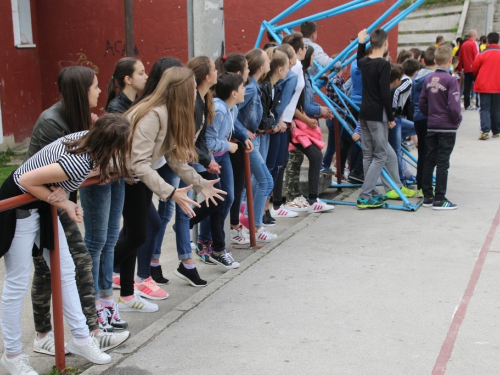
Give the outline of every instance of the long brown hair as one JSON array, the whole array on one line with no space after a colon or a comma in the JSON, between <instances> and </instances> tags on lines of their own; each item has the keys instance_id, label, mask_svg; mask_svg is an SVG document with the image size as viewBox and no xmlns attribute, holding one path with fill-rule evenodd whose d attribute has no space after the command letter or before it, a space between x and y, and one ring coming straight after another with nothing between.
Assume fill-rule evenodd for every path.
<instances>
[{"instance_id":1,"label":"long brown hair","mask_svg":"<svg viewBox=\"0 0 500 375\"><path fill-rule=\"evenodd\" d=\"M126 116L132 113L131 123L132 127L131 142L133 139L138 123L151 111L158 107L163 106L167 107L168 120L167 133L164 141L168 154L174 159L181 162L186 162L190 160L197 161L198 157L194 147L195 128L194 123L194 74L192 70L184 67L172 67L164 72L161 79L153 93L124 114Z\"/></svg>"},{"instance_id":2,"label":"long brown hair","mask_svg":"<svg viewBox=\"0 0 500 375\"><path fill-rule=\"evenodd\" d=\"M88 96L89 89L92 85L95 76L95 72L91 68L80 66L72 66L64 68L60 72L57 81L58 89L61 95L61 102L65 119L69 128L72 133L89 129L92 124L90 106Z\"/></svg>"},{"instance_id":3,"label":"long brown hair","mask_svg":"<svg viewBox=\"0 0 500 375\"><path fill-rule=\"evenodd\" d=\"M265 51L268 56L270 60L270 71L262 75L259 81L262 82L268 77L272 76L280 67L283 68L289 63L289 58L286 53L279 50L272 48L270 48Z\"/></svg>"},{"instance_id":4,"label":"long brown hair","mask_svg":"<svg viewBox=\"0 0 500 375\"><path fill-rule=\"evenodd\" d=\"M187 64L187 68L191 69L194 73L197 85L201 85L206 78L206 76L210 74L210 63L211 59L206 56L198 56L189 60ZM212 124L215 113L213 100L213 96L211 90L209 90L205 96L205 118L207 124Z\"/></svg>"},{"instance_id":5,"label":"long brown hair","mask_svg":"<svg viewBox=\"0 0 500 375\"><path fill-rule=\"evenodd\" d=\"M263 50L259 49L254 49L249 51L245 54L245 58L247 59L249 71L249 76L253 76L265 63L265 53Z\"/></svg>"},{"instance_id":6,"label":"long brown hair","mask_svg":"<svg viewBox=\"0 0 500 375\"><path fill-rule=\"evenodd\" d=\"M108 95L105 107L106 112L110 103L126 85L124 80L126 76L132 77L135 70L135 64L140 60L136 58L132 57L124 57L119 60L116 64L113 74L108 84Z\"/></svg>"},{"instance_id":7,"label":"long brown hair","mask_svg":"<svg viewBox=\"0 0 500 375\"><path fill-rule=\"evenodd\" d=\"M130 153L130 141L131 128L127 119L120 114L105 114L97 120L87 134L77 140L62 142L66 147L67 152L78 155L88 153L91 159L94 163L94 168L99 168L100 172L100 181L103 182L109 178L111 162L118 174L130 181L131 179L130 173L127 167L127 159Z\"/></svg>"}]
</instances>

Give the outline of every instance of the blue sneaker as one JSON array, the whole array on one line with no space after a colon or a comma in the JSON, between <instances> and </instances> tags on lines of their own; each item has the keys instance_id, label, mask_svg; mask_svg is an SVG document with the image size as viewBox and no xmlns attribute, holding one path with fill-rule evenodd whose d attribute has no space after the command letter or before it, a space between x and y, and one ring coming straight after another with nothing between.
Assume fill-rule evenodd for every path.
<instances>
[{"instance_id":1,"label":"blue sneaker","mask_svg":"<svg viewBox=\"0 0 500 375\"><path fill-rule=\"evenodd\" d=\"M403 185L413 185L417 183L417 181L416 176L412 175L411 176L406 178L403 183L405 184Z\"/></svg>"},{"instance_id":2,"label":"blue sneaker","mask_svg":"<svg viewBox=\"0 0 500 375\"><path fill-rule=\"evenodd\" d=\"M361 209L372 208L378 208L382 206L385 202L382 200L378 199L378 197L376 198L363 199L358 197L357 200L357 207Z\"/></svg>"}]
</instances>

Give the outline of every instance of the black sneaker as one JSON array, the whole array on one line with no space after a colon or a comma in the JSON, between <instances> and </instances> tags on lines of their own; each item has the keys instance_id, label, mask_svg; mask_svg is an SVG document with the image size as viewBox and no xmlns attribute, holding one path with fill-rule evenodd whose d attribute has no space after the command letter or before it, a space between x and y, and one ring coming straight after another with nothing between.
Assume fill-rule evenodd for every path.
<instances>
[{"instance_id":1,"label":"black sneaker","mask_svg":"<svg viewBox=\"0 0 500 375\"><path fill-rule=\"evenodd\" d=\"M432 207L434 203L434 197L424 197L424 200L422 206L425 207Z\"/></svg>"},{"instance_id":2,"label":"black sneaker","mask_svg":"<svg viewBox=\"0 0 500 375\"><path fill-rule=\"evenodd\" d=\"M358 172L354 170L349 174L348 179L348 181L352 183L363 183L364 181L364 175L362 172Z\"/></svg>"},{"instance_id":3,"label":"black sneaker","mask_svg":"<svg viewBox=\"0 0 500 375\"><path fill-rule=\"evenodd\" d=\"M122 319L121 318L119 312L118 307L116 303L115 304L114 302L112 307L106 307L104 308L108 310L108 323L113 327L118 330L127 328L128 327L128 323Z\"/></svg>"},{"instance_id":4,"label":"black sneaker","mask_svg":"<svg viewBox=\"0 0 500 375\"><path fill-rule=\"evenodd\" d=\"M186 269L183 265L181 261L178 268L175 272L174 272L176 276L186 281L195 287L203 287L207 285L207 281L201 279L196 268L192 269Z\"/></svg>"},{"instance_id":5,"label":"black sneaker","mask_svg":"<svg viewBox=\"0 0 500 375\"><path fill-rule=\"evenodd\" d=\"M264 215L263 217L262 224L265 226L270 226L268 227L274 226L276 225L276 221L271 215L269 210L267 210Z\"/></svg>"},{"instance_id":6,"label":"black sneaker","mask_svg":"<svg viewBox=\"0 0 500 375\"><path fill-rule=\"evenodd\" d=\"M150 266L150 271L152 279L159 285L164 285L168 284L169 280L164 277L162 273L162 269L160 264L159 266L155 267Z\"/></svg>"},{"instance_id":7,"label":"black sneaker","mask_svg":"<svg viewBox=\"0 0 500 375\"><path fill-rule=\"evenodd\" d=\"M214 253L211 254L210 259L213 262L226 268L227 269L234 269L239 268L240 264L233 259L231 254L224 251L224 252L219 255L215 255Z\"/></svg>"},{"instance_id":8,"label":"black sneaker","mask_svg":"<svg viewBox=\"0 0 500 375\"><path fill-rule=\"evenodd\" d=\"M438 201L434 201L433 205L433 209L436 210L453 210L458 208L459 207L455 204L454 204L445 198L444 200Z\"/></svg>"}]
</instances>

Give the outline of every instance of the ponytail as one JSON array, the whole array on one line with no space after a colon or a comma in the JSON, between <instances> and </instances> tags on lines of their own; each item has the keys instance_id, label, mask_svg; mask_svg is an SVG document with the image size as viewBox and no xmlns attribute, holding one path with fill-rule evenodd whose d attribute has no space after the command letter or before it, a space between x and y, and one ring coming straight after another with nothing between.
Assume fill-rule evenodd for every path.
<instances>
[{"instance_id":1,"label":"ponytail","mask_svg":"<svg viewBox=\"0 0 500 375\"><path fill-rule=\"evenodd\" d=\"M217 70L219 75L226 72L235 73L239 73L243 74L245 69L246 63L246 59L244 55L237 53L231 53L231 54L218 57L215 62L215 66Z\"/></svg>"},{"instance_id":2,"label":"ponytail","mask_svg":"<svg viewBox=\"0 0 500 375\"><path fill-rule=\"evenodd\" d=\"M135 70L135 65L139 60L136 58L130 57L126 57L121 59L116 63L114 71L112 76L108 84L108 90L107 88L108 95L105 107L106 112L110 103L118 94L122 90L125 88L125 84L124 80L126 76L132 77Z\"/></svg>"}]
</instances>

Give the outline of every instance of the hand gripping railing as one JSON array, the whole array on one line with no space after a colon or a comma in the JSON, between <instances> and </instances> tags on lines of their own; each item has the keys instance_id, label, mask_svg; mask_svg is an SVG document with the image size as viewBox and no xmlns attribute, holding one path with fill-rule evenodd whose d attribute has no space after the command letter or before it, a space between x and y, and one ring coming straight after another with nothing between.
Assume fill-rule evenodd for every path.
<instances>
[{"instance_id":1,"label":"hand gripping railing","mask_svg":"<svg viewBox=\"0 0 500 375\"><path fill-rule=\"evenodd\" d=\"M66 367L65 362L64 331L62 300L61 281L60 258L59 248L58 221L57 208L51 204L52 223L54 234L54 248L50 253L52 295L55 344L55 365L57 369L62 370ZM20 207L39 200L30 194L25 194L0 201L0 212ZM86 180L80 187L83 187L99 183L99 179L95 177Z\"/></svg>"}]
</instances>

